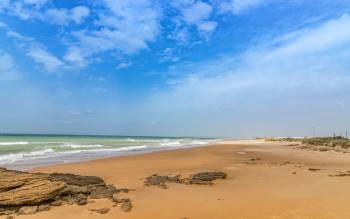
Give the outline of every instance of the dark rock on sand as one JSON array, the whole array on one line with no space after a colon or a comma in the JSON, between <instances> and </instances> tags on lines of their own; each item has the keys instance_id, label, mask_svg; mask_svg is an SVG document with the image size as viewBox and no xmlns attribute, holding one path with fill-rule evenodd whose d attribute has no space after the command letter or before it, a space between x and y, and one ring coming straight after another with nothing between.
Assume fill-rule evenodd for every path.
<instances>
[{"instance_id":1,"label":"dark rock on sand","mask_svg":"<svg viewBox=\"0 0 350 219\"><path fill-rule=\"evenodd\" d=\"M78 194L75 198L75 202L79 205L86 205L87 203L87 199L88 199L87 195L83 194Z\"/></svg>"},{"instance_id":2,"label":"dark rock on sand","mask_svg":"<svg viewBox=\"0 0 350 219\"><path fill-rule=\"evenodd\" d=\"M227 174L223 172L202 172L190 176L189 179L191 180L208 181L213 181L219 179L225 179L227 178Z\"/></svg>"},{"instance_id":3,"label":"dark rock on sand","mask_svg":"<svg viewBox=\"0 0 350 219\"><path fill-rule=\"evenodd\" d=\"M118 191L113 185L109 185L107 186L99 187L95 187L91 189L90 196L90 198L94 199L107 198L112 198L113 196L113 194L118 193Z\"/></svg>"},{"instance_id":4,"label":"dark rock on sand","mask_svg":"<svg viewBox=\"0 0 350 219\"><path fill-rule=\"evenodd\" d=\"M68 185L83 186L105 186L105 182L100 178L95 176L82 176L73 174L59 173L51 173L53 174L49 174L49 180L53 181L57 181L64 182Z\"/></svg>"},{"instance_id":5,"label":"dark rock on sand","mask_svg":"<svg viewBox=\"0 0 350 219\"><path fill-rule=\"evenodd\" d=\"M320 171L322 169L316 168L308 168L309 171Z\"/></svg>"},{"instance_id":6,"label":"dark rock on sand","mask_svg":"<svg viewBox=\"0 0 350 219\"><path fill-rule=\"evenodd\" d=\"M112 199L116 204L115 203L114 207L118 205L119 204L121 204L120 209L125 212L127 212L131 211L132 207L132 204L130 199L128 198L118 198L117 194L114 194Z\"/></svg>"},{"instance_id":7,"label":"dark rock on sand","mask_svg":"<svg viewBox=\"0 0 350 219\"><path fill-rule=\"evenodd\" d=\"M350 176L350 171L345 171L347 172L339 172L338 174L330 175L328 176L335 177L345 177Z\"/></svg>"},{"instance_id":8,"label":"dark rock on sand","mask_svg":"<svg viewBox=\"0 0 350 219\"><path fill-rule=\"evenodd\" d=\"M179 183L181 182L180 175L174 176L163 176L156 174L155 174L146 178L144 182L144 185L149 186L158 186L165 189L167 188L166 183Z\"/></svg>"},{"instance_id":9,"label":"dark rock on sand","mask_svg":"<svg viewBox=\"0 0 350 219\"><path fill-rule=\"evenodd\" d=\"M131 211L132 208L132 204L130 200L124 202L123 203L122 201L120 209L125 212L127 212Z\"/></svg>"},{"instance_id":10,"label":"dark rock on sand","mask_svg":"<svg viewBox=\"0 0 350 219\"><path fill-rule=\"evenodd\" d=\"M113 198L113 201L118 204L121 203L127 202L131 202L132 201L128 198L116 199L118 198Z\"/></svg>"},{"instance_id":11,"label":"dark rock on sand","mask_svg":"<svg viewBox=\"0 0 350 219\"><path fill-rule=\"evenodd\" d=\"M213 181L219 179L223 179L227 178L227 174L223 172L202 172L194 174L187 178L181 178L181 175L171 176L163 176L156 174L153 175L146 178L144 182L144 185L149 186L158 186L162 188L167 188L166 182L167 183L174 183L189 184L208 185L212 185Z\"/></svg>"},{"instance_id":12,"label":"dark rock on sand","mask_svg":"<svg viewBox=\"0 0 350 219\"><path fill-rule=\"evenodd\" d=\"M116 192L121 193L119 192L127 193L134 190L126 188L121 188L116 190L118 191Z\"/></svg>"},{"instance_id":13,"label":"dark rock on sand","mask_svg":"<svg viewBox=\"0 0 350 219\"><path fill-rule=\"evenodd\" d=\"M105 214L109 212L111 210L108 208L101 208L99 209L89 209L89 211L95 212L101 214Z\"/></svg>"}]
</instances>

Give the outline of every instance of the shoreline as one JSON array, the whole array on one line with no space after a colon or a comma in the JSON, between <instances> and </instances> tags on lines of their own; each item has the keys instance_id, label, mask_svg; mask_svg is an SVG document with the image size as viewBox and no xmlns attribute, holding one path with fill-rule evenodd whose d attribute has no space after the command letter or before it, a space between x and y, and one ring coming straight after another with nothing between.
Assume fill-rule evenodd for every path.
<instances>
[{"instance_id":1,"label":"shoreline","mask_svg":"<svg viewBox=\"0 0 350 219\"><path fill-rule=\"evenodd\" d=\"M134 208L129 212L121 212L118 207L113 207L108 200L97 200L93 203L82 206L66 204L60 207L53 207L50 211L40 212L34 215L17 216L19 218L38 219L81 218L93 219L97 218L150 219L156 218L163 219L212 219L216 218L225 219L239 218L252 219L290 218L295 219L317 219L321 218L344 219L350 218L350 211L347 204L350 200L350 177L335 177L329 176L342 171L350 170L350 155L333 152L323 152L307 151L296 148L288 147L283 143L225 141L224 143L200 147L156 152L129 156L105 158L85 162L48 166L33 169L32 172L40 172L49 173L58 172L101 177L108 184L112 184L119 188L128 188L134 190L128 193L120 195L120 198L131 198ZM144 186L144 179L152 174L169 175L175 176L180 173L183 178L202 171L221 171L227 173L227 179L215 181L212 186L202 185L188 185L169 183L167 189ZM88 209L108 207L110 211L103 215L93 213Z\"/></svg>"},{"instance_id":2,"label":"shoreline","mask_svg":"<svg viewBox=\"0 0 350 219\"><path fill-rule=\"evenodd\" d=\"M99 152L98 150L95 155L93 155L89 158L77 158L69 160L58 160L52 161L48 160L36 163L13 164L5 165L0 165L1 166L9 169L23 171L30 171L33 169L48 166L62 165L66 164L77 163L82 163L91 161L95 160L111 158L117 157L121 157L139 155L159 152L164 151L169 151L182 149L186 149L200 147L204 147L215 144L220 144L228 140L225 139L213 139L214 142L209 142L205 144L192 144L177 146L154 147L150 146L150 148L144 147L146 148L136 148L133 146L128 146L112 149L110 150L116 150L111 153L104 155L98 154Z\"/></svg>"}]
</instances>

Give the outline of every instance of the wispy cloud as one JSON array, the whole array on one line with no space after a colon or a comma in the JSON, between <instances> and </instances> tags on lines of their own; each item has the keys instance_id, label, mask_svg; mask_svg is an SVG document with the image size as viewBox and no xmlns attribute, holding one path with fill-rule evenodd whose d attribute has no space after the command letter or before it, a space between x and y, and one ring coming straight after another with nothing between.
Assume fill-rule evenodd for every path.
<instances>
[{"instance_id":1,"label":"wispy cloud","mask_svg":"<svg viewBox=\"0 0 350 219\"><path fill-rule=\"evenodd\" d=\"M47 71L52 72L57 70L65 64L58 58L49 52L44 48L40 46L36 45L34 45L30 47L27 53L27 57L28 56L34 60L36 62L44 67Z\"/></svg>"},{"instance_id":2,"label":"wispy cloud","mask_svg":"<svg viewBox=\"0 0 350 219\"><path fill-rule=\"evenodd\" d=\"M64 67L65 63L46 49L43 45L37 42L36 42L35 38L29 37L17 32L12 30L8 30L6 33L7 36L12 39L16 41L18 45L26 54L26 55L39 65L43 66L45 71L50 73L53 72L57 71L59 69Z\"/></svg>"},{"instance_id":3,"label":"wispy cloud","mask_svg":"<svg viewBox=\"0 0 350 219\"><path fill-rule=\"evenodd\" d=\"M116 69L118 70L127 68L131 66L132 64L132 62L128 61L124 61L126 62L122 62L117 65Z\"/></svg>"},{"instance_id":4,"label":"wispy cloud","mask_svg":"<svg viewBox=\"0 0 350 219\"><path fill-rule=\"evenodd\" d=\"M218 24L217 22L212 19L214 9L212 5L208 3L201 1L191 1L184 0L180 1L175 1L171 2L172 6L179 11L179 16L175 20L175 24L176 28L174 32L171 37L181 43L186 43L190 40L189 33L191 28L194 27L198 31L200 35L206 37L213 32L214 32Z\"/></svg>"},{"instance_id":5,"label":"wispy cloud","mask_svg":"<svg viewBox=\"0 0 350 219\"><path fill-rule=\"evenodd\" d=\"M58 9L56 8L48 9L42 17L42 19L48 20L48 22L55 24L63 25L67 25L71 22L78 24L82 23L90 14L90 9L84 6L77 6L71 9L64 9L66 8Z\"/></svg>"},{"instance_id":6,"label":"wispy cloud","mask_svg":"<svg viewBox=\"0 0 350 219\"><path fill-rule=\"evenodd\" d=\"M297 34L289 33L293 38L280 42L282 37L278 37L262 44L251 48L238 56L220 58L203 63L193 63L186 66L182 64L171 70L177 72L176 77L171 79L168 91L159 91L147 102L148 106L156 106L161 108L151 110L157 118L168 115L172 115L176 112L178 117L163 126L169 126L186 121L199 128L197 134L201 134L200 127L205 126L207 117L211 117L210 121L216 120L220 126L216 128L215 124L210 124L214 129L218 128L220 133L244 135L244 129L254 126L260 128L274 116L273 122L280 119L290 122L299 122L303 129L294 129L299 126L286 126L284 131L271 129L271 133L288 132L292 133L307 132L308 123L322 123L322 114L318 109L311 119L306 112L313 112L315 107L333 108L337 106L336 102L345 98L350 104L350 95L343 95L350 92L350 75L348 74L350 54L350 37L349 32L350 18L347 14L339 18L325 22L317 27L300 30ZM288 113L293 120L283 117ZM235 128L233 124L240 124L239 129ZM260 132L253 128L250 132ZM181 78L177 75L187 75ZM337 115L341 118L347 115ZM265 129L265 133L260 133L265 134L270 131ZM167 73L172 77L172 72Z\"/></svg>"},{"instance_id":7,"label":"wispy cloud","mask_svg":"<svg viewBox=\"0 0 350 219\"><path fill-rule=\"evenodd\" d=\"M80 24L90 15L90 9L85 6L76 6L70 9L64 8L58 8L54 7L50 4L51 0L23 0L11 1L3 0L6 2L0 4L0 11L2 7L2 9L8 13L16 16L23 20L36 19L46 22L50 24L63 25L67 25L71 23Z\"/></svg>"},{"instance_id":8,"label":"wispy cloud","mask_svg":"<svg viewBox=\"0 0 350 219\"><path fill-rule=\"evenodd\" d=\"M96 26L89 29L74 32L73 35L77 41L75 45L71 46L65 56L65 60L73 63L78 62L82 62L96 54L103 52L118 52L124 54L130 54L137 53L139 50L148 48L148 42L154 41L159 32L159 19L161 14L156 5L149 0L133 1L132 0L120 1L105 0L101 2L104 10L99 15L95 22Z\"/></svg>"},{"instance_id":9,"label":"wispy cloud","mask_svg":"<svg viewBox=\"0 0 350 219\"><path fill-rule=\"evenodd\" d=\"M229 1L224 1L220 4L220 8L221 12L232 12L232 13L237 15L247 11L258 7L264 4L269 2L269 0L227 0Z\"/></svg>"},{"instance_id":10,"label":"wispy cloud","mask_svg":"<svg viewBox=\"0 0 350 219\"><path fill-rule=\"evenodd\" d=\"M6 33L8 37L12 38L16 40L29 42L34 40L34 38L25 36L17 32L12 30L8 30Z\"/></svg>"}]
</instances>

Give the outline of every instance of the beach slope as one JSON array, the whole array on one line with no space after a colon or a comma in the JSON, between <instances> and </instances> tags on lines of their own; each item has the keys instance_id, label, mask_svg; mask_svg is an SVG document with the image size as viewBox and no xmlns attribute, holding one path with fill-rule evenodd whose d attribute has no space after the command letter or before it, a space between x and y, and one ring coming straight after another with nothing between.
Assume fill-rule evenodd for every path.
<instances>
[{"instance_id":1,"label":"beach slope","mask_svg":"<svg viewBox=\"0 0 350 219\"><path fill-rule=\"evenodd\" d=\"M118 206L114 207L110 201L102 199L82 206L65 204L59 207L52 207L50 211L41 212L34 215L24 215L19 218L47 219L76 218L93 219L91 218L160 219L223 219L244 218L248 219L307 218L323 219L322 218L342 219L350 218L350 177L345 176L341 177L336 175L350 170L350 154L331 152L316 152L290 147L280 143L268 143L256 141L250 142L233 142L227 141L220 144L203 147L151 153L147 154L103 159L80 163L50 166L34 169L33 172L60 172L101 177L108 183L120 188L124 187L135 190L121 195L131 199L133 207L130 212L122 212ZM166 189L155 186L144 186L144 179L152 174L169 175L176 175L180 174L184 177L201 171L221 171L229 174L226 179L216 180L213 185L190 185L174 183L168 183ZM109 212L103 215L88 210L106 207L110 208Z\"/></svg>"}]
</instances>

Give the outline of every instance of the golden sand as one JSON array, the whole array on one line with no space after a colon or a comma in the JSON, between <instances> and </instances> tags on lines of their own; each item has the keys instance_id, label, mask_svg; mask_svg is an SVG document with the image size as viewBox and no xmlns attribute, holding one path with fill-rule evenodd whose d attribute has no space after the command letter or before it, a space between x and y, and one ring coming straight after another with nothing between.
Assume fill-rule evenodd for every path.
<instances>
[{"instance_id":1,"label":"golden sand","mask_svg":"<svg viewBox=\"0 0 350 219\"><path fill-rule=\"evenodd\" d=\"M122 196L131 198L133 205L132 212L122 212L108 200L98 200L94 203L83 206L71 205L66 205L59 207L52 207L50 211L38 213L34 215L21 216L18 218L53 219L64 219L75 218L88 219L92 218L121 219L180 219L184 218L193 219L276 219L281 218L292 219L350 219L350 177L332 177L328 175L350 170L350 154L344 154L333 152L323 152L307 151L286 146L276 143L265 143L253 141L247 142L229 142L205 147L158 152L147 154L103 159L80 163L59 165L39 168L32 171L45 172L66 172L85 175L95 175L118 187L125 187L136 190ZM184 176L201 171L222 171L228 174L228 179L215 181L213 186L197 185L168 184L169 188L147 187L143 186L143 178L155 173L162 174L180 174ZM111 209L108 214L102 215L91 212L87 209L107 207ZM309 168L320 169L319 171L310 171Z\"/></svg>"}]
</instances>

